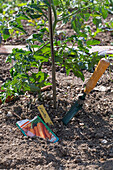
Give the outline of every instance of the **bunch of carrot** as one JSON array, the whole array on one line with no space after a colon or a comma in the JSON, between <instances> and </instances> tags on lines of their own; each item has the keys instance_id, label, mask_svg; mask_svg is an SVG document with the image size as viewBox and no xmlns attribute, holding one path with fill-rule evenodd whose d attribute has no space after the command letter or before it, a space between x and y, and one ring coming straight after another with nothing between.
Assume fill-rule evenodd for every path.
<instances>
[{"instance_id":1,"label":"bunch of carrot","mask_svg":"<svg viewBox=\"0 0 113 170\"><path fill-rule=\"evenodd\" d=\"M35 135L41 137L45 139L47 138L51 139L51 135L46 128L43 123L39 122L38 124L37 122L37 125L33 127L32 128L31 123L26 126L27 130L28 130L34 134Z\"/></svg>"}]
</instances>

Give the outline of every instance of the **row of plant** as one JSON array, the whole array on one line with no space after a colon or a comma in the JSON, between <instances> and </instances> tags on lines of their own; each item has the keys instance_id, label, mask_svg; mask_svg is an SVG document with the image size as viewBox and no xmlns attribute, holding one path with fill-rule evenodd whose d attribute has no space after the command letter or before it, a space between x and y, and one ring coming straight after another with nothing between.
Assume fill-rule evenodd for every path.
<instances>
[{"instance_id":1,"label":"row of plant","mask_svg":"<svg viewBox=\"0 0 113 170\"><path fill-rule=\"evenodd\" d=\"M73 0L39 0L21 1L14 1L16 2L8 1L0 1L0 29L1 37L6 41L11 37L17 36L19 39L21 35L26 34L27 37L26 42L26 46L28 50L18 49L13 49L12 54L8 56L6 62L14 63L10 71L12 79L5 82L1 88L1 89L5 89L5 93L1 92L0 97L4 102L7 96L24 94L27 91L37 91L40 98L41 87L50 84L47 80L48 75L42 71L43 64L48 61L52 63L54 61L58 65L65 68L67 76L72 69L75 76L80 77L84 82L84 76L82 70L85 68L91 70L95 63L97 63L100 58L97 53L92 53L90 54L89 50L91 47L91 45L96 45L100 43L100 41L96 40L95 37L98 33L104 31L103 26L102 20L106 19L109 13L113 15L113 4L112 0ZM69 22L71 22L71 26L74 31L74 35L70 36L64 32L59 32L58 29L59 23L61 27ZM31 27L35 28L36 32L31 35L25 29L23 23ZM95 32L92 32L91 26L86 24L91 19L96 28ZM113 28L113 19L108 23L104 23L104 27ZM51 42L52 39L54 53L54 60L51 60ZM50 20L53 22L51 31L49 27ZM33 72L33 68L37 68L37 72ZM53 78L54 76L53 83L55 80L55 73L53 73ZM66 45L70 42L72 45L70 46ZM50 39L49 34L54 38ZM77 49L73 48L77 44ZM48 11L53 12L48 14Z\"/></svg>"}]
</instances>

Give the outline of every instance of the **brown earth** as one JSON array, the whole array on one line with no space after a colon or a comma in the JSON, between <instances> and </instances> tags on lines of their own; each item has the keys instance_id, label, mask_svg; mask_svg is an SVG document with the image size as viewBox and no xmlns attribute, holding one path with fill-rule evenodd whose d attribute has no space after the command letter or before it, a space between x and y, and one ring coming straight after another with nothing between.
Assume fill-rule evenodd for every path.
<instances>
[{"instance_id":1,"label":"brown earth","mask_svg":"<svg viewBox=\"0 0 113 170\"><path fill-rule=\"evenodd\" d=\"M78 94L82 91L83 83L80 79L75 77L71 72L69 76L66 76L63 69L57 68L56 79L57 77L57 107L55 110L53 107L52 94L52 90L48 91L42 92L42 101L37 100L37 95L34 97L31 93L29 97L32 101L27 110L27 102L25 96L20 96L20 98L14 102L4 104L0 105L0 169L19 169L28 170L33 169L42 170L69 170L73 169L80 170L93 170L97 169L102 170L113 170L113 72L108 69L105 72L98 82L96 88L87 96L82 109L77 113L67 126L63 125L61 120L67 111L77 98ZM19 120L18 117L14 116L13 113L17 114L23 118L32 118L37 115L41 116L40 115L37 107L40 103L44 105L54 124L51 128L55 134L59 137L59 141L53 144L38 138L32 139L24 136L21 132L16 126L16 122ZM0 77L1 83L10 77L9 70L9 64L5 64L5 56L0 56ZM43 69L50 74L50 82L51 80L51 67L46 65L45 65ZM86 82L89 77L93 74L84 70Z\"/></svg>"}]
</instances>

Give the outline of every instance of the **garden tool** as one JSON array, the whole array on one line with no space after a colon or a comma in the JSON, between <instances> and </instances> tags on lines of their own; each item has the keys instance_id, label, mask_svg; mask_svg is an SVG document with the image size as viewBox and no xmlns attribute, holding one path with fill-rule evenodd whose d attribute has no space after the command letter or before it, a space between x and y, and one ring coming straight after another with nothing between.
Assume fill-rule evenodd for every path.
<instances>
[{"instance_id":1,"label":"garden tool","mask_svg":"<svg viewBox=\"0 0 113 170\"><path fill-rule=\"evenodd\" d=\"M97 82L108 67L110 64L109 60L105 59L106 58L102 58L99 62L96 68L95 69L95 70L91 77L88 81L85 86L84 91L81 95L79 95L78 99L70 109L65 115L62 120L65 125L69 124L68 123L81 108L82 108L86 95L90 93L91 90L95 87Z\"/></svg>"}]
</instances>

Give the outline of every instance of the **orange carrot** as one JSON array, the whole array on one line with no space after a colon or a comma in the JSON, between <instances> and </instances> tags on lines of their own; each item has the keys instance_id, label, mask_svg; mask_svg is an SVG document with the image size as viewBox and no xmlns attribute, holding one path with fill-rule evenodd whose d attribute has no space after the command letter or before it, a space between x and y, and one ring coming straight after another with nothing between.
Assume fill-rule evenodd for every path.
<instances>
[{"instance_id":1,"label":"orange carrot","mask_svg":"<svg viewBox=\"0 0 113 170\"><path fill-rule=\"evenodd\" d=\"M44 138L45 140L46 137L43 126L43 123L39 122L41 123L37 123L37 127L39 131L40 137Z\"/></svg>"},{"instance_id":2,"label":"orange carrot","mask_svg":"<svg viewBox=\"0 0 113 170\"><path fill-rule=\"evenodd\" d=\"M46 135L49 139L51 139L51 135L48 131L44 125L44 131Z\"/></svg>"},{"instance_id":3,"label":"orange carrot","mask_svg":"<svg viewBox=\"0 0 113 170\"><path fill-rule=\"evenodd\" d=\"M35 126L34 129L36 136L40 136L40 134L38 130L37 126Z\"/></svg>"},{"instance_id":4,"label":"orange carrot","mask_svg":"<svg viewBox=\"0 0 113 170\"><path fill-rule=\"evenodd\" d=\"M31 132L35 135L35 132L33 128L31 128L30 131Z\"/></svg>"},{"instance_id":5,"label":"orange carrot","mask_svg":"<svg viewBox=\"0 0 113 170\"><path fill-rule=\"evenodd\" d=\"M31 127L31 123L27 124L24 128L25 128L30 131Z\"/></svg>"},{"instance_id":6,"label":"orange carrot","mask_svg":"<svg viewBox=\"0 0 113 170\"><path fill-rule=\"evenodd\" d=\"M30 123L26 125L28 127L26 128L31 128L31 123Z\"/></svg>"}]
</instances>

